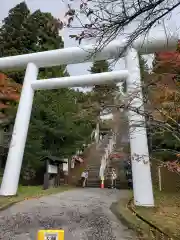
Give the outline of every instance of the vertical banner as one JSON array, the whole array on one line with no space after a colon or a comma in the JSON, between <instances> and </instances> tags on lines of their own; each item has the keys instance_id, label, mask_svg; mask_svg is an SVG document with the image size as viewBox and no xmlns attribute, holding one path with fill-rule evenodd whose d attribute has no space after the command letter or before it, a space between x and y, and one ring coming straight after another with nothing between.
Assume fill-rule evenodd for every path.
<instances>
[{"instance_id":1,"label":"vertical banner","mask_svg":"<svg viewBox=\"0 0 180 240\"><path fill-rule=\"evenodd\" d=\"M71 162L71 168L73 169L75 166L75 159L76 158L72 157Z\"/></svg>"},{"instance_id":2,"label":"vertical banner","mask_svg":"<svg viewBox=\"0 0 180 240\"><path fill-rule=\"evenodd\" d=\"M63 163L63 171L69 172L68 171L68 159L64 159L65 163Z\"/></svg>"}]
</instances>

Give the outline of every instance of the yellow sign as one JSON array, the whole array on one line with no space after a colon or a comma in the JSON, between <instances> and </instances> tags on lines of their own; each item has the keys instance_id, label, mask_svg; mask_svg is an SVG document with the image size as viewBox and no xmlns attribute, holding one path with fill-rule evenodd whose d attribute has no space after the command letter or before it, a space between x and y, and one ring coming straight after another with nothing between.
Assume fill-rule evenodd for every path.
<instances>
[{"instance_id":1,"label":"yellow sign","mask_svg":"<svg viewBox=\"0 0 180 240\"><path fill-rule=\"evenodd\" d=\"M64 230L40 230L39 229L38 234L37 240L64 240Z\"/></svg>"}]
</instances>

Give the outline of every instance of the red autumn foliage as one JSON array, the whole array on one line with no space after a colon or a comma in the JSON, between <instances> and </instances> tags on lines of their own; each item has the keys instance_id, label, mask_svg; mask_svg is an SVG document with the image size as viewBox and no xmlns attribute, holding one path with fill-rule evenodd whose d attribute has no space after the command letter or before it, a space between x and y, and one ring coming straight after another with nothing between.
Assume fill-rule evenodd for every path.
<instances>
[{"instance_id":1,"label":"red autumn foliage","mask_svg":"<svg viewBox=\"0 0 180 240\"><path fill-rule=\"evenodd\" d=\"M20 96L21 89L21 85L16 83L12 80L7 77L4 73L0 73L0 118L2 119L7 117L5 113L4 112L5 109L11 108L11 105L14 103L18 103Z\"/></svg>"},{"instance_id":2,"label":"red autumn foliage","mask_svg":"<svg viewBox=\"0 0 180 240\"><path fill-rule=\"evenodd\" d=\"M179 86L180 67L180 40L179 40L177 48L178 49L174 51L156 52L155 55L153 70L154 74L152 76L156 87L150 89L150 95L152 110L158 108L156 109L162 108L165 110L167 115L171 117L177 117L178 112L180 112L178 101L179 97ZM159 111L154 110L154 115L158 119L164 119L162 114L159 113ZM176 104L174 106L174 103L178 103Z\"/></svg>"},{"instance_id":3,"label":"red autumn foliage","mask_svg":"<svg viewBox=\"0 0 180 240\"><path fill-rule=\"evenodd\" d=\"M8 78L5 74L1 73L0 74L0 100L14 101L18 101L20 97L21 85L14 82Z\"/></svg>"},{"instance_id":4,"label":"red autumn foliage","mask_svg":"<svg viewBox=\"0 0 180 240\"><path fill-rule=\"evenodd\" d=\"M154 70L156 72L166 73L177 74L175 73L179 72L180 66L180 50L179 52L180 46L180 39L178 43L177 49L176 51L172 51L158 52L155 53Z\"/></svg>"},{"instance_id":5,"label":"red autumn foliage","mask_svg":"<svg viewBox=\"0 0 180 240\"><path fill-rule=\"evenodd\" d=\"M176 161L169 161L161 164L162 167L166 167L169 171L174 172L180 173L180 163L177 159Z\"/></svg>"}]
</instances>

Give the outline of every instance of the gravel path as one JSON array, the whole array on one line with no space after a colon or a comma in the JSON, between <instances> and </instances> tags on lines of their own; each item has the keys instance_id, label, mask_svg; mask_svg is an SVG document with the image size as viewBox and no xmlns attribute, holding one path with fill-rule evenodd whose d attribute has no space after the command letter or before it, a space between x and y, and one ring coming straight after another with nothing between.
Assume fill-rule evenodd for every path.
<instances>
[{"instance_id":1,"label":"gravel path","mask_svg":"<svg viewBox=\"0 0 180 240\"><path fill-rule=\"evenodd\" d=\"M122 191L106 189L102 190L98 189L85 188L87 189L77 189L37 199L27 200L17 204L4 211L0 212L0 239L9 240L37 240L37 231L40 229L65 229L65 240L124 240L135 239L134 234L128 228L121 224L109 209L111 203L117 201L118 198L126 196L126 191Z\"/></svg>"}]
</instances>

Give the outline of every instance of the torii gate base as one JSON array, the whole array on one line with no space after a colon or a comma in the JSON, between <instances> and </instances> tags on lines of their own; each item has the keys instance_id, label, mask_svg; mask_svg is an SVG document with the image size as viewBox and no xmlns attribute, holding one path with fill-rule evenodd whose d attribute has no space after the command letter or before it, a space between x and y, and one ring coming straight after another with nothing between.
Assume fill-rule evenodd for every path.
<instances>
[{"instance_id":1,"label":"torii gate base","mask_svg":"<svg viewBox=\"0 0 180 240\"><path fill-rule=\"evenodd\" d=\"M178 41L178 37L172 36L167 40L167 36L165 35L155 39L153 38L140 38L133 43L132 48L128 49L125 55L126 66L127 70L97 74L44 80L37 80L38 72L39 67L45 67L66 64L78 63L87 61L109 59L115 58L119 56L119 52L125 46L125 42L121 43L117 41L112 42L100 52L92 57L94 46L87 46L82 49L77 47L50 51L2 58L0 60L0 69L6 68L27 67L20 100L11 141L5 169L1 186L0 194L4 196L11 196L17 193L19 179L22 163L24 150L28 129L34 94L34 90L45 89L51 89L63 87L76 87L97 84L112 81L127 81L127 94L132 97L131 102L132 107L143 109L143 105L139 65L138 52L142 54L149 54L155 51L175 48ZM151 175L148 148L145 121L144 117L136 113L129 111L129 130L131 153L133 179L134 195L135 205L144 206L154 206L154 202Z\"/></svg>"}]
</instances>

